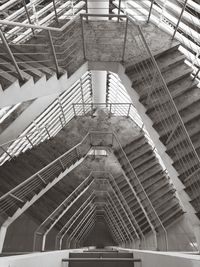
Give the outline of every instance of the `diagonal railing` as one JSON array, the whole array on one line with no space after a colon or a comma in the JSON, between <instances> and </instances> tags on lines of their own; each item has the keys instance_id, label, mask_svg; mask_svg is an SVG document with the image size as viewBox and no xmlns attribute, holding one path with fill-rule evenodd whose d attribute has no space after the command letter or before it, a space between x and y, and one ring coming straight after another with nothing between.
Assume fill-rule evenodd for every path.
<instances>
[{"instance_id":1,"label":"diagonal railing","mask_svg":"<svg viewBox=\"0 0 200 267\"><path fill-rule=\"evenodd\" d=\"M21 184L16 187L0 198L0 207L2 212L6 212L10 208L14 206L12 205L19 207L19 203L22 207L28 199L33 196L33 192L41 183L45 187L47 182L52 178L52 179L70 165L71 165L69 158L71 159L71 156L74 160L78 156L79 158L86 155L88 150L93 146L105 146L105 147L113 145L115 140L115 147L121 150L126 160L132 171L132 174L127 177L130 179L130 184L134 185L134 180L136 180L140 188L139 187L140 195L142 191L145 198L143 201L147 201L145 207L149 207L146 212L144 206L143 208L144 203L141 203L143 211L152 228L158 227L159 225L165 229L162 223L151 202L134 170L125 153L115 133L109 132L89 132L79 144L70 150L37 173ZM47 225L49 228L49 219L47 223L47 220L44 225ZM44 232L48 233L48 228ZM52 228L54 224L50 224ZM39 234L41 232L38 230ZM136 191L136 195L138 194ZM140 198L138 195L138 199Z\"/></svg>"},{"instance_id":2,"label":"diagonal railing","mask_svg":"<svg viewBox=\"0 0 200 267\"><path fill-rule=\"evenodd\" d=\"M52 182L55 178L67 168L74 164L77 160L85 156L89 151L91 147L89 143L90 139L89 138L89 132L79 144L78 144L62 155L42 169L11 190L7 193L0 197L0 213L7 213L13 207L17 208L19 204L23 205L32 198L37 190L41 190L46 187L48 183Z\"/></svg>"},{"instance_id":3,"label":"diagonal railing","mask_svg":"<svg viewBox=\"0 0 200 267\"><path fill-rule=\"evenodd\" d=\"M157 64L156 60L151 51L146 41L143 33L141 27L136 24L131 18L128 19L135 29L139 37L133 39L133 47L139 52L136 52L143 55L143 59L136 63L132 63L131 67L140 78L141 90L142 90L143 95L146 90L146 103L148 107L154 107L156 115L156 120L161 126L161 132L164 137L162 141L165 145L172 144L171 148L174 154L178 156L178 160L177 161L182 169L185 170L185 176L182 180L186 179L188 186L191 188L190 193L191 197L196 194L198 195L200 186L199 184L200 178L200 159L186 127L167 85ZM197 198L197 211L200 210L200 199ZM133 87L138 85L138 81L133 83ZM132 60L131 58L127 59L129 65ZM162 99L165 99L165 103L163 103ZM182 140L181 142L177 142L178 140ZM188 176L190 180L187 180Z\"/></svg>"},{"instance_id":4,"label":"diagonal railing","mask_svg":"<svg viewBox=\"0 0 200 267\"><path fill-rule=\"evenodd\" d=\"M91 74L88 72L82 76L80 81L75 82L69 89L65 91L61 94L27 127L20 136L12 140L10 140L0 145L0 161L0 165L4 164L8 160L10 160L20 154L20 153L32 148L42 142L55 136L59 131L65 127L67 123L71 121L74 117L72 104L74 101L78 102L82 102L86 103L92 101ZM88 112L88 108L86 108L84 112ZM85 96L82 99L82 94Z\"/></svg>"}]
</instances>

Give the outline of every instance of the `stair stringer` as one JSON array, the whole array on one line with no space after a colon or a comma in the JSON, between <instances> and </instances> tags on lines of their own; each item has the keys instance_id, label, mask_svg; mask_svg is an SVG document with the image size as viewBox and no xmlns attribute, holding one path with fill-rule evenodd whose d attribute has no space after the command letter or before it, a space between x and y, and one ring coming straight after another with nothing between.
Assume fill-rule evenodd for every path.
<instances>
[{"instance_id":1,"label":"stair stringer","mask_svg":"<svg viewBox=\"0 0 200 267\"><path fill-rule=\"evenodd\" d=\"M3 144L10 141L11 140L17 139L28 126L53 102L57 97L57 95L50 95L44 97L38 98L31 103L31 105L27 107L26 108L21 114L17 115L17 117L13 119L12 114L11 115L11 121L10 121L8 126L0 133L0 144ZM4 145L5 150L9 144L8 145Z\"/></svg>"},{"instance_id":2,"label":"stair stringer","mask_svg":"<svg viewBox=\"0 0 200 267\"><path fill-rule=\"evenodd\" d=\"M1 226L0 231L0 253L2 252L5 239L7 230L8 227L21 215L31 206L41 197L49 190L61 180L69 173L77 167L83 162L87 155L87 153L83 158L79 159L76 163L72 165L63 172L51 182L37 194L29 201L27 201L23 207L18 209L13 215L13 216L8 218Z\"/></svg>"},{"instance_id":3,"label":"stair stringer","mask_svg":"<svg viewBox=\"0 0 200 267\"><path fill-rule=\"evenodd\" d=\"M41 77L35 84L32 77L24 84L20 87L19 84L18 80L10 86L4 91L0 90L0 108L3 107L13 105L18 103L36 98L54 94L54 95L58 95L69 88L78 80L88 71L88 64L87 62L82 65L69 77L68 76L67 72L62 75L59 79L57 78L56 74L55 74L47 80L45 75Z\"/></svg>"}]
</instances>

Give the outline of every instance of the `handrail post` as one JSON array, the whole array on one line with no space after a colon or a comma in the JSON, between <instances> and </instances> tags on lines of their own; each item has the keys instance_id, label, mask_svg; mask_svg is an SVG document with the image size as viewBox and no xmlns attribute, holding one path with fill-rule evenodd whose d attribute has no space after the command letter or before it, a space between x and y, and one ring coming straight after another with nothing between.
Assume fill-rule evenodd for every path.
<instances>
[{"instance_id":1,"label":"handrail post","mask_svg":"<svg viewBox=\"0 0 200 267\"><path fill-rule=\"evenodd\" d=\"M193 78L193 80L197 78L199 74L200 70L200 66Z\"/></svg>"},{"instance_id":2,"label":"handrail post","mask_svg":"<svg viewBox=\"0 0 200 267\"><path fill-rule=\"evenodd\" d=\"M52 0L53 4L53 6L55 14L55 18L56 22L58 25L59 26L58 14L57 13L56 7L55 0Z\"/></svg>"},{"instance_id":3,"label":"handrail post","mask_svg":"<svg viewBox=\"0 0 200 267\"><path fill-rule=\"evenodd\" d=\"M110 104L109 117L111 117L112 107L112 103L110 103Z\"/></svg>"},{"instance_id":4,"label":"handrail post","mask_svg":"<svg viewBox=\"0 0 200 267\"><path fill-rule=\"evenodd\" d=\"M13 158L9 152L1 146L0 147L10 158L11 160Z\"/></svg>"},{"instance_id":5,"label":"handrail post","mask_svg":"<svg viewBox=\"0 0 200 267\"><path fill-rule=\"evenodd\" d=\"M76 116L75 104L74 103L72 104L74 115L75 118Z\"/></svg>"},{"instance_id":6,"label":"handrail post","mask_svg":"<svg viewBox=\"0 0 200 267\"><path fill-rule=\"evenodd\" d=\"M61 116L59 116L59 119L61 124L61 128L65 128L64 127Z\"/></svg>"},{"instance_id":7,"label":"handrail post","mask_svg":"<svg viewBox=\"0 0 200 267\"><path fill-rule=\"evenodd\" d=\"M81 13L81 29L82 35L83 49L83 54L85 61L86 59L86 54L85 43L84 34L84 30L83 17Z\"/></svg>"},{"instance_id":8,"label":"handrail post","mask_svg":"<svg viewBox=\"0 0 200 267\"><path fill-rule=\"evenodd\" d=\"M133 104L130 103L128 108L127 117L129 117L130 113L131 105Z\"/></svg>"},{"instance_id":9,"label":"handrail post","mask_svg":"<svg viewBox=\"0 0 200 267\"><path fill-rule=\"evenodd\" d=\"M29 137L28 136L27 134L26 137L26 138L31 146L34 147L34 146Z\"/></svg>"},{"instance_id":10,"label":"handrail post","mask_svg":"<svg viewBox=\"0 0 200 267\"><path fill-rule=\"evenodd\" d=\"M83 112L85 116L85 107L84 98L83 89L82 82L82 78L80 78L80 84L81 96L82 100Z\"/></svg>"},{"instance_id":11,"label":"handrail post","mask_svg":"<svg viewBox=\"0 0 200 267\"><path fill-rule=\"evenodd\" d=\"M173 34L172 39L173 40L177 31L178 27L180 23L184 12L187 4L188 0L185 0L185 2L183 6L182 10L177 23Z\"/></svg>"},{"instance_id":12,"label":"handrail post","mask_svg":"<svg viewBox=\"0 0 200 267\"><path fill-rule=\"evenodd\" d=\"M64 112L63 107L59 96L58 99L57 97L58 102L61 112L62 115L66 126L66 124L67 124Z\"/></svg>"},{"instance_id":13,"label":"handrail post","mask_svg":"<svg viewBox=\"0 0 200 267\"><path fill-rule=\"evenodd\" d=\"M120 17L121 4L121 0L119 0L118 13L118 23L120 18L119 15Z\"/></svg>"},{"instance_id":14,"label":"handrail post","mask_svg":"<svg viewBox=\"0 0 200 267\"><path fill-rule=\"evenodd\" d=\"M51 136L47 126L46 124L45 129L50 140Z\"/></svg>"},{"instance_id":15,"label":"handrail post","mask_svg":"<svg viewBox=\"0 0 200 267\"><path fill-rule=\"evenodd\" d=\"M56 71L58 79L60 75L59 69L58 62L56 54L54 44L53 46L53 41L52 37L51 32L52 31L48 30L48 34L50 45L52 52L54 60Z\"/></svg>"},{"instance_id":16,"label":"handrail post","mask_svg":"<svg viewBox=\"0 0 200 267\"><path fill-rule=\"evenodd\" d=\"M85 6L86 14L88 14L88 0L85 1ZM88 20L88 15L86 18L87 22Z\"/></svg>"},{"instance_id":17,"label":"handrail post","mask_svg":"<svg viewBox=\"0 0 200 267\"><path fill-rule=\"evenodd\" d=\"M13 63L17 73L19 75L19 79L22 81L24 81L24 79L21 73L21 71L17 63L11 50L4 34L2 30L1 29L0 27L0 36L3 43L11 59L11 60Z\"/></svg>"},{"instance_id":18,"label":"handrail post","mask_svg":"<svg viewBox=\"0 0 200 267\"><path fill-rule=\"evenodd\" d=\"M122 57L122 62L124 62L125 55L125 51L127 39L128 24L129 19L128 21L128 16L126 19L125 33L124 40L123 48Z\"/></svg>"},{"instance_id":19,"label":"handrail post","mask_svg":"<svg viewBox=\"0 0 200 267\"><path fill-rule=\"evenodd\" d=\"M152 10L155 0L151 0L151 4L148 17L147 22L148 23L150 19L152 11Z\"/></svg>"},{"instance_id":20,"label":"handrail post","mask_svg":"<svg viewBox=\"0 0 200 267\"><path fill-rule=\"evenodd\" d=\"M28 10L25 0L22 0L25 11L29 24L32 24ZM35 33L33 28L31 28L32 33L35 38Z\"/></svg>"}]
</instances>

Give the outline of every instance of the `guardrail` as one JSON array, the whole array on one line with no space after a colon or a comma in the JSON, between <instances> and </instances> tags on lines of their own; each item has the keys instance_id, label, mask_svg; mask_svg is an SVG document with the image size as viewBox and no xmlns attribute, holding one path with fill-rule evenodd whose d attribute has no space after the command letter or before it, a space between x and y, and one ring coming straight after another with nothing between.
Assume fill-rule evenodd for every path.
<instances>
[{"instance_id":1,"label":"guardrail","mask_svg":"<svg viewBox=\"0 0 200 267\"><path fill-rule=\"evenodd\" d=\"M99 109L103 109L108 111L108 115L111 116L124 116L129 117L130 115L131 109L133 108L133 104L131 103L86 103L82 102L84 103L73 103L73 106L74 116L82 116L86 115L85 109L86 111L91 113L92 116L94 112L97 108Z\"/></svg>"},{"instance_id":2,"label":"guardrail","mask_svg":"<svg viewBox=\"0 0 200 267\"><path fill-rule=\"evenodd\" d=\"M62 172L67 168L74 164L76 160L86 155L90 149L89 138L89 134L87 134L80 143L49 164L38 172L33 175L7 193L0 197L0 213L7 213L10 209L14 208L16 210L20 206L22 206L35 195L38 190L42 190L48 183L52 181Z\"/></svg>"},{"instance_id":3,"label":"guardrail","mask_svg":"<svg viewBox=\"0 0 200 267\"><path fill-rule=\"evenodd\" d=\"M122 151L124 158L127 162L132 172L127 176L130 182L130 187L135 187L135 181L137 182L138 192L136 192L136 196L139 192L143 192L145 197L145 201L147 201L148 211L138 199L140 198L137 195L137 199L142 210L153 232L160 227L164 231L165 237L166 246L166 250L168 249L167 232L160 218L150 200L136 173L133 168L122 147L115 133L111 132L102 132L94 131L88 133L84 139L89 141L91 146L109 147L112 146L116 149L118 148ZM56 223L62 215L64 211L63 210L62 205L65 205L65 200L50 216L38 227L37 231L36 236L42 243L42 249L45 250L45 244L46 236L51 229ZM90 174L86 180L90 179ZM37 243L35 240L35 244ZM37 245L34 246L37 247Z\"/></svg>"}]
</instances>

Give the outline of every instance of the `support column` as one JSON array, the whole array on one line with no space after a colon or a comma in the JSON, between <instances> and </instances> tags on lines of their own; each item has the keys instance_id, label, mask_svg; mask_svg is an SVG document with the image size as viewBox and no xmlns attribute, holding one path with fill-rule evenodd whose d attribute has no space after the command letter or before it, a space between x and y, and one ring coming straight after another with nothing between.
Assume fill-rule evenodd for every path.
<instances>
[{"instance_id":1,"label":"support column","mask_svg":"<svg viewBox=\"0 0 200 267\"><path fill-rule=\"evenodd\" d=\"M107 72L105 71L92 71L92 84L93 96L93 100L94 104L97 103L105 103L106 101L106 96L107 78Z\"/></svg>"},{"instance_id":2,"label":"support column","mask_svg":"<svg viewBox=\"0 0 200 267\"><path fill-rule=\"evenodd\" d=\"M198 249L200 252L200 225L194 225L196 226L193 225L195 235Z\"/></svg>"},{"instance_id":3,"label":"support column","mask_svg":"<svg viewBox=\"0 0 200 267\"><path fill-rule=\"evenodd\" d=\"M105 103L106 101L106 97L107 77L107 72L105 71L92 71L92 78L93 98L93 102L96 103ZM88 0L88 13L99 14L109 14L109 0ZM104 20L107 18L94 17L90 18L89 16L89 21L90 19L97 20Z\"/></svg>"}]
</instances>

